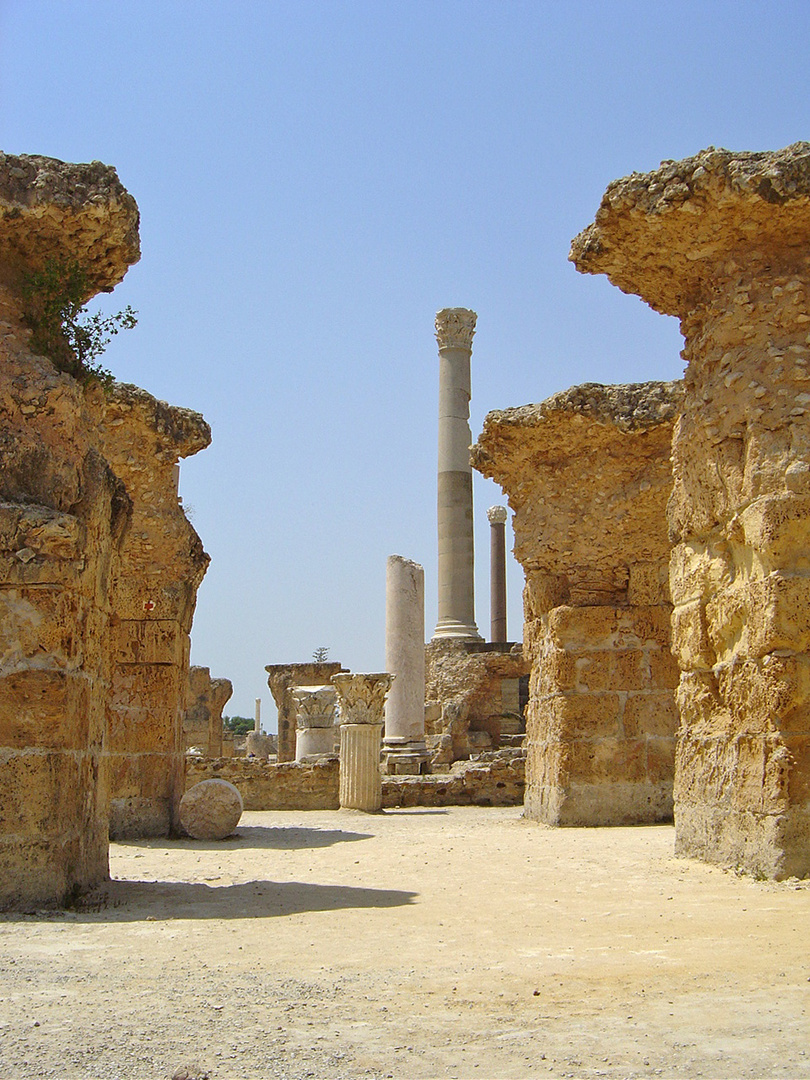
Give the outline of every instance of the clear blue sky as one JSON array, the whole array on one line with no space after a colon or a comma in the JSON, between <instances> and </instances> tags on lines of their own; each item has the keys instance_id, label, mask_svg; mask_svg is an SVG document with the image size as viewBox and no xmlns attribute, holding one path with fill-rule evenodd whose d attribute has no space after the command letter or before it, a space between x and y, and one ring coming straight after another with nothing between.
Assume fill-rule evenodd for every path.
<instances>
[{"instance_id":1,"label":"clear blue sky","mask_svg":"<svg viewBox=\"0 0 810 1080\"><path fill-rule=\"evenodd\" d=\"M213 428L213 445L182 466L181 492L213 562L198 596L192 659L235 682L227 712L252 715L254 697L262 697L264 728L276 728L264 664L305 660L321 645L353 670L380 670L384 663L385 557L395 552L423 563L426 573L426 637L436 623L436 426L438 369L432 317L441 306L472 306L479 315L473 358L472 430L476 437L488 410L536 402L573 384L675 378L682 374L678 326L597 278L579 276L567 261L569 241L591 221L608 181L714 145L743 150L775 149L810 136L810 4L797 3L468 0L0 0L0 150L111 163L140 205L143 258L109 300L113 310L130 303L141 313L138 329L116 339L106 358L117 377L205 415ZM496 485L476 478L477 616L482 633L488 626L488 505L504 501ZM509 573L511 636L520 638L522 573L514 562Z\"/></svg>"}]
</instances>

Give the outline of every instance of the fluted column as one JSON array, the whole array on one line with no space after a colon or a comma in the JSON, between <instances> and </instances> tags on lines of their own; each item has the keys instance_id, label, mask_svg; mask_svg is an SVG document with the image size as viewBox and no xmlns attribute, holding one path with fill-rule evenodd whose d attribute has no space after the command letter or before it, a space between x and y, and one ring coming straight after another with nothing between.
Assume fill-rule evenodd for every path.
<instances>
[{"instance_id":1,"label":"fluted column","mask_svg":"<svg viewBox=\"0 0 810 1080\"><path fill-rule=\"evenodd\" d=\"M490 534L490 641L502 643L507 641L506 575L505 525L507 518L507 509L502 506L493 506L486 512L491 527Z\"/></svg>"},{"instance_id":2,"label":"fluted column","mask_svg":"<svg viewBox=\"0 0 810 1080\"><path fill-rule=\"evenodd\" d=\"M477 317L475 312L461 308L447 308L437 313L435 322L440 364L439 394L438 499L438 621L433 638L453 638L481 640L475 622L472 471L469 458L472 439L469 423L469 405L471 393L470 364L473 337Z\"/></svg>"},{"instance_id":3,"label":"fluted column","mask_svg":"<svg viewBox=\"0 0 810 1080\"><path fill-rule=\"evenodd\" d=\"M393 675L386 673L371 674L339 674L332 677L337 693L341 726L340 737L340 808L373 812L382 809L382 784L380 764L381 733L385 699L393 681Z\"/></svg>"},{"instance_id":4,"label":"fluted column","mask_svg":"<svg viewBox=\"0 0 810 1080\"><path fill-rule=\"evenodd\" d=\"M335 722L337 699L335 687L328 685L308 687L294 687L291 692L296 705L297 713L296 745L295 760L300 761L307 757L315 755L334 755L339 738Z\"/></svg>"}]
</instances>

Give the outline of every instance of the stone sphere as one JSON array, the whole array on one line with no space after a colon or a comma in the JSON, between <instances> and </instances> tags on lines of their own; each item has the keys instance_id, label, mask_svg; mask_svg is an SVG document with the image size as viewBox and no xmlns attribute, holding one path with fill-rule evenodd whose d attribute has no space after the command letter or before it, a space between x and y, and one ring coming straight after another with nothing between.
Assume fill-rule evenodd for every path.
<instances>
[{"instance_id":1,"label":"stone sphere","mask_svg":"<svg viewBox=\"0 0 810 1080\"><path fill-rule=\"evenodd\" d=\"M243 811L243 800L237 788L227 781L220 779L210 779L198 783L185 792L179 806L180 822L184 830L193 838L199 840L218 840L226 838L234 832Z\"/></svg>"}]
</instances>

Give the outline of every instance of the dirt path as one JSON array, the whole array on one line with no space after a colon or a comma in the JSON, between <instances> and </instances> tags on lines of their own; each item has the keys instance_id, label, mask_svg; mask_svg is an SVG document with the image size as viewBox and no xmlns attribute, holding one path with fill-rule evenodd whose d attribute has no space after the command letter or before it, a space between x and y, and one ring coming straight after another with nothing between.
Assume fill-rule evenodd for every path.
<instances>
[{"instance_id":1,"label":"dirt path","mask_svg":"<svg viewBox=\"0 0 810 1080\"><path fill-rule=\"evenodd\" d=\"M180 1070L212 1080L301 1080L576 1077L810 1077L810 882L760 883L673 856L673 828L554 830L522 821L520 809L454 808L387 812L373 816L349 812L246 812L236 838L220 843L145 841L111 845L112 882L97 910L47 916L0 916L0 1079L161 1080Z\"/></svg>"}]
</instances>

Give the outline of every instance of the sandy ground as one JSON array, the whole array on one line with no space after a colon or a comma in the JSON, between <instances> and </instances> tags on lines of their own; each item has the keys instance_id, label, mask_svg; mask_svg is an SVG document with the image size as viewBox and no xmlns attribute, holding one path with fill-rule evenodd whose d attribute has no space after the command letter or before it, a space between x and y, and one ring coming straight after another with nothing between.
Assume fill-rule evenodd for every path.
<instances>
[{"instance_id":1,"label":"sandy ground","mask_svg":"<svg viewBox=\"0 0 810 1080\"><path fill-rule=\"evenodd\" d=\"M810 882L762 883L674 856L672 827L556 830L525 822L519 809L451 808L384 812L246 812L235 837L220 843L152 840L111 845L112 882L89 909L59 914L0 917L0 1079L46 1078L140 1080L173 1077L345 1080L349 1078L712 1077L810 1077Z\"/></svg>"}]
</instances>

